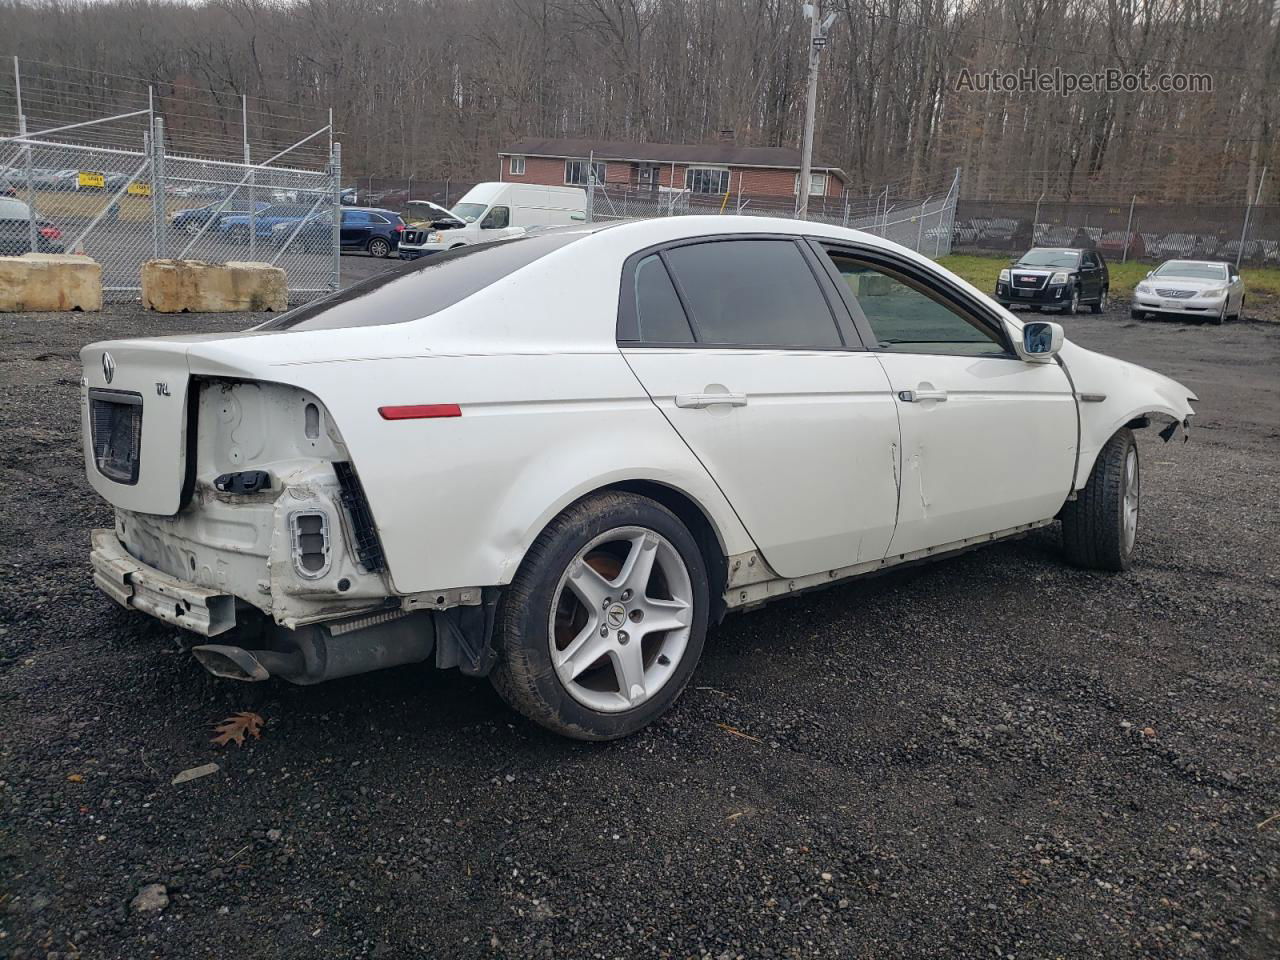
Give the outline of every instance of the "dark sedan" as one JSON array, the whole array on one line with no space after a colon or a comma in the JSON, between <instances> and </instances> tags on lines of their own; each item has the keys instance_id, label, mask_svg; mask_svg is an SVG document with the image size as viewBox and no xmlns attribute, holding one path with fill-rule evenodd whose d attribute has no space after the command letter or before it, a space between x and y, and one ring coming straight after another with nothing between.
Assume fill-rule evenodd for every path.
<instances>
[{"instance_id":1,"label":"dark sedan","mask_svg":"<svg viewBox=\"0 0 1280 960\"><path fill-rule=\"evenodd\" d=\"M1109 272L1103 256L1094 249L1036 247L1026 252L1008 268L1001 270L996 285L995 298L1004 307L1029 306L1034 310L1053 309L1066 314L1075 314L1082 305L1088 305L1094 314L1105 311L1109 292Z\"/></svg>"},{"instance_id":2,"label":"dark sedan","mask_svg":"<svg viewBox=\"0 0 1280 960\"><path fill-rule=\"evenodd\" d=\"M342 250L364 252L376 257L383 258L390 256L398 247L405 225L400 215L388 209L343 207L341 211L340 240ZM300 229L294 242L309 250L324 250L330 247L332 240L332 214L328 212L311 217ZM293 225L281 224L273 232L274 243L287 242Z\"/></svg>"},{"instance_id":3,"label":"dark sedan","mask_svg":"<svg viewBox=\"0 0 1280 960\"><path fill-rule=\"evenodd\" d=\"M7 197L0 197L0 255L11 256L32 252L30 225L31 209L24 201ZM64 253L61 232L55 225L37 215L35 219L36 233L36 253Z\"/></svg>"}]
</instances>

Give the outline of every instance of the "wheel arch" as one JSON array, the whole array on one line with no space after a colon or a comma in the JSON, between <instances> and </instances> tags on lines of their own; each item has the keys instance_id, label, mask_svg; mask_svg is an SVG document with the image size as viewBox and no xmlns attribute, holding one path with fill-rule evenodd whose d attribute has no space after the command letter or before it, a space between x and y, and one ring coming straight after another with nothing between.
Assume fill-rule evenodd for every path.
<instances>
[{"instance_id":1,"label":"wheel arch","mask_svg":"<svg viewBox=\"0 0 1280 960\"><path fill-rule=\"evenodd\" d=\"M522 538L519 549L513 552L506 565L507 579L515 572L531 545L554 519L574 504L589 497L608 492L628 492L647 497L667 508L688 527L698 542L710 575L726 568L727 556L741 551L746 533L731 510L717 509L708 505L704 498L675 483L670 477L657 477L637 472L600 477L581 485L558 499L541 513Z\"/></svg>"},{"instance_id":2,"label":"wheel arch","mask_svg":"<svg viewBox=\"0 0 1280 960\"><path fill-rule=\"evenodd\" d=\"M728 576L728 554L720 530L702 504L682 490L653 480L633 480L614 483L595 492L614 490L633 493L651 499L667 508L690 530L701 552L708 576L712 604L711 623L718 622L725 610L723 596Z\"/></svg>"}]
</instances>

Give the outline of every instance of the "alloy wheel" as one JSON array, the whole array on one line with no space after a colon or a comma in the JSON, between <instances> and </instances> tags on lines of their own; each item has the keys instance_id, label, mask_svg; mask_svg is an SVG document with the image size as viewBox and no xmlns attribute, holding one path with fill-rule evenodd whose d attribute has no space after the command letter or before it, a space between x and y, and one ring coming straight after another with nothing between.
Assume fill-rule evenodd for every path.
<instances>
[{"instance_id":1,"label":"alloy wheel","mask_svg":"<svg viewBox=\"0 0 1280 960\"><path fill-rule=\"evenodd\" d=\"M1123 531L1125 554L1132 552L1136 541L1140 504L1140 478L1138 456L1136 447L1130 446L1127 452L1124 471L1123 520Z\"/></svg>"},{"instance_id":2,"label":"alloy wheel","mask_svg":"<svg viewBox=\"0 0 1280 960\"><path fill-rule=\"evenodd\" d=\"M677 549L663 536L642 526L625 526L602 533L577 552L560 579L553 596L549 627L550 657L558 678L572 698L592 710L615 713L633 709L655 696L676 673L688 645L693 617L693 588L689 572Z\"/></svg>"}]
</instances>

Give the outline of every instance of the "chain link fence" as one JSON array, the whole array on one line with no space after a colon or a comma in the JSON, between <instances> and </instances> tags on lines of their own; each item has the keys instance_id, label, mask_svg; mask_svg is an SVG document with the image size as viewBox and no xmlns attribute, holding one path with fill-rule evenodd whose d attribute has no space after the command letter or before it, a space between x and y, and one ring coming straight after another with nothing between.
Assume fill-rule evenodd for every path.
<instances>
[{"instance_id":1,"label":"chain link fence","mask_svg":"<svg viewBox=\"0 0 1280 960\"><path fill-rule=\"evenodd\" d=\"M915 184L905 189L885 187L862 196L811 197L808 210L808 219L865 231L881 236L933 258L950 253L960 177L958 171L927 189ZM635 188L621 183L590 184L587 189L588 220L605 221L675 216L732 214L782 218L794 218L796 197L697 194L685 189L658 187ZM348 188L357 194L353 199L361 205L390 209L411 220L417 216L408 203L427 200L450 208L472 187L475 181L362 176L349 179Z\"/></svg>"},{"instance_id":2,"label":"chain link fence","mask_svg":"<svg viewBox=\"0 0 1280 960\"><path fill-rule=\"evenodd\" d=\"M340 204L340 147L335 143L328 167L322 171L273 166L279 155L260 165L165 154L162 119L155 118L137 150L64 142L35 134L0 138L0 255L71 252L90 255L102 267L104 299L129 301L141 293L141 266L150 259L173 257L215 262L259 261L284 268L291 300L302 301L339 288L339 237L333 221Z\"/></svg>"},{"instance_id":3,"label":"chain link fence","mask_svg":"<svg viewBox=\"0 0 1280 960\"><path fill-rule=\"evenodd\" d=\"M1273 205L1163 204L1080 202L960 200L950 240L956 252L1018 254L1035 245L1095 247L1111 260L1160 261L1173 258L1222 260L1250 266L1280 266L1280 207Z\"/></svg>"}]
</instances>

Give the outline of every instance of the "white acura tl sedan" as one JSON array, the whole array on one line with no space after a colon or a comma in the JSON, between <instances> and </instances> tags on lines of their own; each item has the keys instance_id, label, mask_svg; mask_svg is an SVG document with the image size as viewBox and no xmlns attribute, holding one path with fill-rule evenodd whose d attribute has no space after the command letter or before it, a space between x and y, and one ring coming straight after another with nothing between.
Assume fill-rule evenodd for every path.
<instances>
[{"instance_id":1,"label":"white acura tl sedan","mask_svg":"<svg viewBox=\"0 0 1280 960\"><path fill-rule=\"evenodd\" d=\"M558 230L437 255L353 286L245 332L94 343L82 350L84 450L90 484L115 507L115 527L92 532L94 580L118 602L209 638L192 652L220 677L307 683L420 660L490 677L504 699L537 722L569 736L604 740L636 731L668 708L691 678L710 623L773 598L985 544L1060 520L1067 559L1082 566L1123 571L1133 558L1142 487L1133 429L1169 419L1166 439L1192 416L1192 392L1169 378L1066 342L1057 323L1021 323L981 292L925 258L870 235L814 223L733 217L686 217Z\"/></svg>"}]
</instances>

